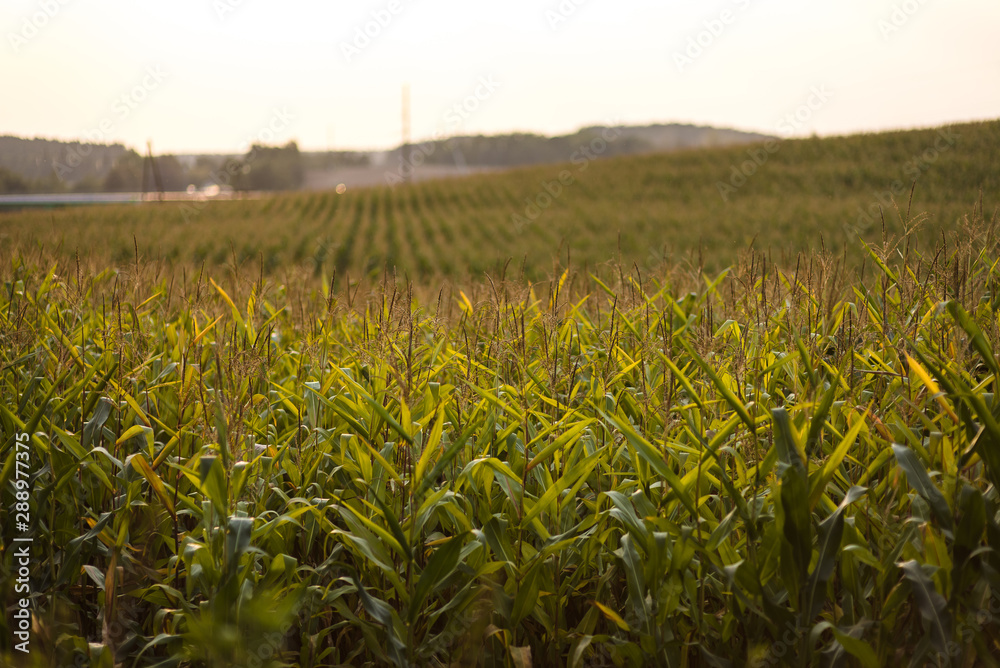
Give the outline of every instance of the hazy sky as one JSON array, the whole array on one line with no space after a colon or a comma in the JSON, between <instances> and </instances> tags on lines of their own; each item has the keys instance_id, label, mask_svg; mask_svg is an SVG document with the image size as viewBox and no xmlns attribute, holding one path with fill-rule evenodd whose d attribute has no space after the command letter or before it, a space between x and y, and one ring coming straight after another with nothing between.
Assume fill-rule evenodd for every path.
<instances>
[{"instance_id":1,"label":"hazy sky","mask_svg":"<svg viewBox=\"0 0 1000 668\"><path fill-rule=\"evenodd\" d=\"M543 0L470 1L459 0L0 0L0 134L120 141L137 147L152 139L157 152L234 152L246 148L248 139L298 140L303 148L385 148L400 143L401 88L411 86L413 136L417 139L447 133L568 132L589 124L675 122L717 125L786 135L833 134L1000 117L1000 3L993 0Z\"/></svg>"}]
</instances>

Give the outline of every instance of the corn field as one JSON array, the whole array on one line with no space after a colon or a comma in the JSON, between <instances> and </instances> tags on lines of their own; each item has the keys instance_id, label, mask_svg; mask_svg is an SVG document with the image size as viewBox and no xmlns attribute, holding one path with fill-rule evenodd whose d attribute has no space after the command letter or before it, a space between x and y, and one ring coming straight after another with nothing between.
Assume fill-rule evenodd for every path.
<instances>
[{"instance_id":1,"label":"corn field","mask_svg":"<svg viewBox=\"0 0 1000 668\"><path fill-rule=\"evenodd\" d=\"M557 265L548 280L532 283L512 270L437 291L387 274L374 283L336 279L283 283L248 262L208 271L166 270L141 253L112 270L41 248L2 252L0 401L4 619L0 647L4 665L59 666L759 666L997 665L1000 654L1000 362L1000 257L995 222L979 207L964 228L924 248L910 232L857 247L858 264L819 250L780 265L750 247L724 272L710 274L678 264L657 268ZM15 499L29 498L31 654L17 651Z\"/></svg>"},{"instance_id":2,"label":"corn field","mask_svg":"<svg viewBox=\"0 0 1000 668\"><path fill-rule=\"evenodd\" d=\"M925 242L935 242L942 231L953 231L984 190L988 197L1000 189L1000 119L930 130L782 141L773 156L760 147L729 147L538 166L505 172L387 187L282 194L262 200L196 202L175 206L39 209L0 213L0 243L41 244L71 268L78 250L100 270L133 263L136 249L151 264L162 262L217 274L233 264L253 263L288 285L302 273L308 281L331 274L376 282L387 264L419 285L434 285L443 277L464 283L481 281L484 271L497 275L508 259L532 281L543 281L553 273L552 256L572 251L572 263L583 272L607 262L612 252L628 268L635 261L646 273L660 263L683 264L701 248L707 270L714 276L735 263L743 247L773 248L778 264L794 267L796 252L821 246L856 248L859 235L870 244L881 242L879 205L890 215L892 198L905 204L912 180L919 180L912 209L929 214L919 232ZM733 193L734 172L762 150L767 159L748 179Z\"/></svg>"}]
</instances>

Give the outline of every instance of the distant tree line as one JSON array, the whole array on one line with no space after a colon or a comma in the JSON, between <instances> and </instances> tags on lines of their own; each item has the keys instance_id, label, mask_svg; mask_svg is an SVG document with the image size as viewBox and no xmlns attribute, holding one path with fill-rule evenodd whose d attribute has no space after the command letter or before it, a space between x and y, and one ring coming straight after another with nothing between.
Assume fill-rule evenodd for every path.
<instances>
[{"instance_id":1,"label":"distant tree line","mask_svg":"<svg viewBox=\"0 0 1000 668\"><path fill-rule=\"evenodd\" d=\"M583 149L604 157L761 141L770 138L764 135L709 127L671 124L614 128L615 141L606 141L605 135L613 129L601 126L586 128L569 135L550 137L527 133L490 136L457 136L424 141L385 152L346 151L302 152L294 141L283 146L254 145L243 155L157 156L156 163L164 190L173 191L217 185L242 190L294 190L304 186L306 171L332 171L354 168L369 168L387 161L390 172L403 173L423 164L505 168L527 165L573 162ZM142 191L144 182L150 190L156 187L146 158L120 144L102 145L0 136L0 193L43 192L115 192Z\"/></svg>"},{"instance_id":2,"label":"distant tree line","mask_svg":"<svg viewBox=\"0 0 1000 668\"><path fill-rule=\"evenodd\" d=\"M0 137L0 194L54 193L71 192L139 192L144 190L184 191L191 185L198 189L214 185L242 190L293 190L301 187L305 180L305 161L295 141L280 147L254 145L242 156L201 156L185 160L175 155L162 155L154 157L159 182L147 157L120 145L95 145L44 140L28 140L12 137Z\"/></svg>"},{"instance_id":3,"label":"distant tree line","mask_svg":"<svg viewBox=\"0 0 1000 668\"><path fill-rule=\"evenodd\" d=\"M21 176L29 183L38 182L46 183L57 180L73 183L85 181L93 183L101 180L121 156L127 152L127 148L120 144L95 144L44 139L26 139L10 136L0 136L0 167Z\"/></svg>"},{"instance_id":4,"label":"distant tree line","mask_svg":"<svg viewBox=\"0 0 1000 668\"><path fill-rule=\"evenodd\" d=\"M282 147L271 147L255 144L242 159L242 168L236 175L231 186L238 190L261 191L294 190L300 188L305 181L305 169L301 153L296 142L290 142Z\"/></svg>"},{"instance_id":5,"label":"distant tree line","mask_svg":"<svg viewBox=\"0 0 1000 668\"><path fill-rule=\"evenodd\" d=\"M549 164L569 161L574 152L601 136L602 128L588 128L572 135L549 137L527 133L493 136L460 136L412 145L410 149L411 155L417 150L423 154L423 162L427 164L463 164L480 166L505 167L539 164ZM626 155L655 150L654 146L639 137L624 137L608 146L602 156ZM400 148L394 152L391 161L404 159L404 150Z\"/></svg>"},{"instance_id":6,"label":"distant tree line","mask_svg":"<svg viewBox=\"0 0 1000 668\"><path fill-rule=\"evenodd\" d=\"M368 167L371 163L370 153L358 151L327 151L325 152L308 152L302 154L306 170L330 170L342 168L351 168Z\"/></svg>"}]
</instances>

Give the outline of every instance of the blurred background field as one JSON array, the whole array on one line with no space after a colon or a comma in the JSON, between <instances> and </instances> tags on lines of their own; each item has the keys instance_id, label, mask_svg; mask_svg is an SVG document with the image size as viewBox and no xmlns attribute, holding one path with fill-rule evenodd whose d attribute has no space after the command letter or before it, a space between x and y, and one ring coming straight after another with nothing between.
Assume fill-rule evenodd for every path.
<instances>
[{"instance_id":1,"label":"blurred background field","mask_svg":"<svg viewBox=\"0 0 1000 668\"><path fill-rule=\"evenodd\" d=\"M279 194L252 201L32 210L0 213L0 230L7 253L43 247L67 259L79 253L84 262L125 266L138 254L165 267L207 268L210 273L235 262L267 273L288 272L310 276L376 277L387 269L418 282L495 273L510 259L513 270L537 279L550 273L553 257L570 258L580 267L612 261L649 269L659 262L690 263L719 271L751 245L792 263L796 252L821 247L845 254L853 266L860 257L857 239L875 240L882 237L881 207L888 233L901 233L901 220L891 200L906 214L926 213L915 239L930 243L957 226L973 207L1000 188L1000 122L994 121L934 129L842 137L787 140L765 144L590 160L596 151L577 151L569 162L414 184L320 192Z\"/></svg>"}]
</instances>

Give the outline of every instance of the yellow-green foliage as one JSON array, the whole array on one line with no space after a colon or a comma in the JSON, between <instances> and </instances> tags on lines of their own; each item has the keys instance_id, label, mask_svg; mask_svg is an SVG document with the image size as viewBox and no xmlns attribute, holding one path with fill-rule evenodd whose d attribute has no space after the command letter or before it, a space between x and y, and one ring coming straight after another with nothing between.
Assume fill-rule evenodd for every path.
<instances>
[{"instance_id":1,"label":"yellow-green foliage","mask_svg":"<svg viewBox=\"0 0 1000 668\"><path fill-rule=\"evenodd\" d=\"M15 487L15 434L31 434L34 643L29 665L141 666L530 665L807 665L825 658L861 665L989 665L1000 650L1000 497L998 249L992 228L977 214L972 225L921 256L910 237L855 250L868 258L859 272L818 251L784 267L747 250L723 273L708 275L675 267L657 274L626 265L590 274L578 264L557 267L550 280L532 285L500 275L441 292L386 279L380 286L293 281L245 268L173 268L139 252L119 270L91 273L101 254L75 262L54 246L4 253L0 310L2 596L6 610L14 606L11 505ZM296 223L303 197L267 202L265 217ZM11 650L11 616L5 614L0 639L5 663L23 659ZM408 193L456 192L468 183L416 187ZM113 213L111 225L150 214L144 209ZM335 205L349 208L389 191L371 191ZM100 215L95 211L59 213L65 220ZM477 228L456 209L452 224Z\"/></svg>"}]
</instances>

